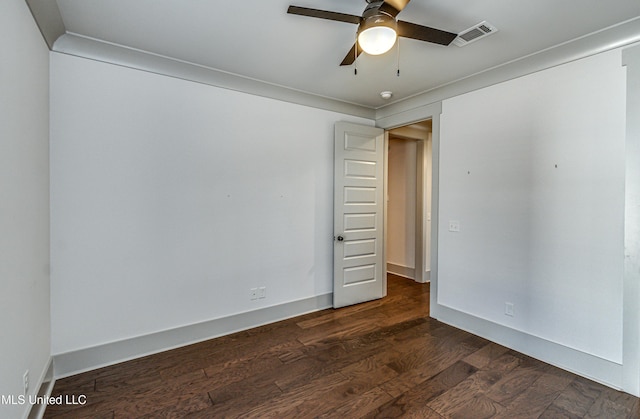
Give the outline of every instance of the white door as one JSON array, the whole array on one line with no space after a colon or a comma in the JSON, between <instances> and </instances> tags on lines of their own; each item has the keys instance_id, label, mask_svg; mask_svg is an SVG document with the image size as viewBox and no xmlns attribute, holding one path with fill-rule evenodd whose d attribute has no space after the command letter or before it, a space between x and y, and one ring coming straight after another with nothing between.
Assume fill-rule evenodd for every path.
<instances>
[{"instance_id":1,"label":"white door","mask_svg":"<svg viewBox=\"0 0 640 419\"><path fill-rule=\"evenodd\" d=\"M386 266L384 262L384 242L383 238L384 224L383 214L384 202L384 168L383 164L384 130L377 128L338 121L335 126L334 223L334 282L333 305L336 308L380 298L385 295L386 280Z\"/></svg>"}]
</instances>

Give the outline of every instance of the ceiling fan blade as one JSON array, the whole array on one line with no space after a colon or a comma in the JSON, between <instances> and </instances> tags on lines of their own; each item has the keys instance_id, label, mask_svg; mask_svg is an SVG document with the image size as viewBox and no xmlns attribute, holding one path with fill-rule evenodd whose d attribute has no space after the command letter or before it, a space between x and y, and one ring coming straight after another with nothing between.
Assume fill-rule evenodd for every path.
<instances>
[{"instance_id":1,"label":"ceiling fan blade","mask_svg":"<svg viewBox=\"0 0 640 419\"><path fill-rule=\"evenodd\" d=\"M457 34L408 22L402 21L397 21L397 30L398 36L444 45L449 45L457 36Z\"/></svg>"},{"instance_id":2,"label":"ceiling fan blade","mask_svg":"<svg viewBox=\"0 0 640 419\"><path fill-rule=\"evenodd\" d=\"M403 10L409 2L411 0L384 0L383 4L379 8L379 10L392 16L395 18L399 12Z\"/></svg>"},{"instance_id":3,"label":"ceiling fan blade","mask_svg":"<svg viewBox=\"0 0 640 419\"><path fill-rule=\"evenodd\" d=\"M352 65L356 58L356 47L357 49L357 56L359 56L362 52L363 51L360 47L358 43L356 42L347 54L339 66Z\"/></svg>"},{"instance_id":4,"label":"ceiling fan blade","mask_svg":"<svg viewBox=\"0 0 640 419\"><path fill-rule=\"evenodd\" d=\"M305 16L325 19L344 22L356 24L360 24L362 17L353 15L336 12L314 9L290 5L286 13Z\"/></svg>"}]
</instances>

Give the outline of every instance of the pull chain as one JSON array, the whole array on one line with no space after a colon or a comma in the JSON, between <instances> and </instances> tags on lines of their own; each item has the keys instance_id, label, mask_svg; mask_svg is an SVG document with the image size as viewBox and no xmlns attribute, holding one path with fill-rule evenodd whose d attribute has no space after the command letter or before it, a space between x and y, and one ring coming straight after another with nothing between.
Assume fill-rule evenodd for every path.
<instances>
[{"instance_id":1,"label":"pull chain","mask_svg":"<svg viewBox=\"0 0 640 419\"><path fill-rule=\"evenodd\" d=\"M356 38L354 46L354 75L357 75L357 67L358 49L358 42L357 38L358 34L356 32Z\"/></svg>"},{"instance_id":2,"label":"pull chain","mask_svg":"<svg viewBox=\"0 0 640 419\"><path fill-rule=\"evenodd\" d=\"M397 43L397 77L401 76L400 75L400 39L398 36Z\"/></svg>"}]
</instances>

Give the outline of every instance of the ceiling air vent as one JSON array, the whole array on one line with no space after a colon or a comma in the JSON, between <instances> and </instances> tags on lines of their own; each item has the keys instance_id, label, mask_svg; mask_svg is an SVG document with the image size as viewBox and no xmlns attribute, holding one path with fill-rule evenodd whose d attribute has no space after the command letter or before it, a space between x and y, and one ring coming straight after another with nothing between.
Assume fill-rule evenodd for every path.
<instances>
[{"instance_id":1,"label":"ceiling air vent","mask_svg":"<svg viewBox=\"0 0 640 419\"><path fill-rule=\"evenodd\" d=\"M485 21L484 21L468 29L461 32L453 42L457 46L461 47L497 32L498 30L496 27Z\"/></svg>"}]
</instances>

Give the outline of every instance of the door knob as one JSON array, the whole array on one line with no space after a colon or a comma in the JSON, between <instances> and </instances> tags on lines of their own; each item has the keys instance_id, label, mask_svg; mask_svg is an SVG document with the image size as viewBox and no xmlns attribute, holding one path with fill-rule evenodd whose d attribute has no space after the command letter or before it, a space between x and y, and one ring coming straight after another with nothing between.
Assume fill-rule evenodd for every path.
<instances>
[{"instance_id":1,"label":"door knob","mask_svg":"<svg viewBox=\"0 0 640 419\"><path fill-rule=\"evenodd\" d=\"M344 237L339 235L340 236L337 236L336 240L340 242L344 241Z\"/></svg>"}]
</instances>

